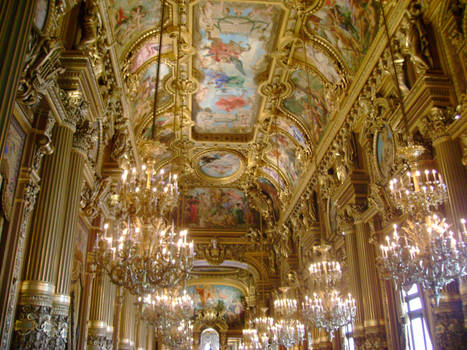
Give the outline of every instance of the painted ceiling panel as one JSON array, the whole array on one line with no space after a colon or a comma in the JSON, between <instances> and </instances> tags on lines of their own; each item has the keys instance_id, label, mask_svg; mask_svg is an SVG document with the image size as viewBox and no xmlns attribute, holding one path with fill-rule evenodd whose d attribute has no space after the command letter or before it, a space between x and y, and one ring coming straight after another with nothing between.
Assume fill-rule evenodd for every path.
<instances>
[{"instance_id":1,"label":"painted ceiling panel","mask_svg":"<svg viewBox=\"0 0 467 350\"><path fill-rule=\"evenodd\" d=\"M136 125L147 115L152 113L154 104L154 99L155 85L157 70L157 63L152 64L147 66L137 74L137 78L130 90L130 98L132 109L132 119ZM169 103L171 99L170 96L161 89L164 78L169 74L170 67L165 64L161 64L160 74L161 78L159 89L160 93L159 96L159 106L165 105Z\"/></svg>"},{"instance_id":2,"label":"painted ceiling panel","mask_svg":"<svg viewBox=\"0 0 467 350\"><path fill-rule=\"evenodd\" d=\"M270 142L272 147L267 153L266 155L269 161L274 163L278 161L279 166L288 178L289 182L294 185L296 184L301 173L299 162L297 155L297 148L291 139L286 136L282 134L275 134L271 137Z\"/></svg>"},{"instance_id":3,"label":"painted ceiling panel","mask_svg":"<svg viewBox=\"0 0 467 350\"><path fill-rule=\"evenodd\" d=\"M322 82L315 75L309 74L307 78L305 71L299 70L291 74L290 79L293 83L295 88L293 94L284 100L283 105L287 111L291 113L300 119L308 129L311 135L313 143L317 144L320 140L327 126L329 119L329 109L327 101L325 97L325 91Z\"/></svg>"},{"instance_id":4,"label":"painted ceiling panel","mask_svg":"<svg viewBox=\"0 0 467 350\"><path fill-rule=\"evenodd\" d=\"M152 59L156 59L159 52L159 35L153 36L141 43L133 52L131 56L128 69L131 74L135 73L141 66L147 62ZM172 52L173 49L171 40L168 35L164 34L162 44L162 55L167 55L167 53Z\"/></svg>"},{"instance_id":5,"label":"painted ceiling panel","mask_svg":"<svg viewBox=\"0 0 467 350\"><path fill-rule=\"evenodd\" d=\"M308 27L310 31L322 37L332 44L341 53L344 60L350 70L355 72L358 68L371 43L375 36L378 28L379 8L377 0L326 0L325 5L318 11L312 14L308 18Z\"/></svg>"},{"instance_id":6,"label":"painted ceiling panel","mask_svg":"<svg viewBox=\"0 0 467 350\"><path fill-rule=\"evenodd\" d=\"M233 153L224 151L212 151L206 153L201 156L198 162L198 165L202 173L209 177L211 177L219 179L228 177L233 175L240 169L241 163L239 156Z\"/></svg>"},{"instance_id":7,"label":"painted ceiling panel","mask_svg":"<svg viewBox=\"0 0 467 350\"><path fill-rule=\"evenodd\" d=\"M202 77L199 90L193 98L193 118L195 122L195 131L200 134L205 133L240 134L251 132L260 106L261 99L257 92L257 83L254 78L268 69L268 55L271 51L276 39L276 27L279 22L281 11L279 5L270 5L249 3L208 1L204 0L195 5L193 17L199 21L194 23L194 44L198 51L194 64L195 69L199 71Z\"/></svg>"},{"instance_id":8,"label":"painted ceiling panel","mask_svg":"<svg viewBox=\"0 0 467 350\"><path fill-rule=\"evenodd\" d=\"M195 188L188 191L184 198L183 219L184 225L190 228L199 228L203 229L214 228L220 229L224 228L229 229L244 229L248 227L257 226L258 222L257 214L249 208L245 195L242 191L234 188Z\"/></svg>"},{"instance_id":9,"label":"painted ceiling panel","mask_svg":"<svg viewBox=\"0 0 467 350\"><path fill-rule=\"evenodd\" d=\"M110 16L111 16L114 28L114 35L118 45L118 50L120 54L123 51L125 47L143 33L153 28L160 22L161 10L161 2L158 0L110 0Z\"/></svg>"}]
</instances>

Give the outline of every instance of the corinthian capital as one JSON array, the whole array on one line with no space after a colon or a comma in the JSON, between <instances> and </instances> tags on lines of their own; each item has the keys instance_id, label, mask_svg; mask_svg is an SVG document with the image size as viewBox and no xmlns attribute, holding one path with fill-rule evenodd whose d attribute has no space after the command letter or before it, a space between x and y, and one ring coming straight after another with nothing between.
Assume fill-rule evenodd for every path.
<instances>
[{"instance_id":1,"label":"corinthian capital","mask_svg":"<svg viewBox=\"0 0 467 350\"><path fill-rule=\"evenodd\" d=\"M89 103L83 99L82 93L78 90L74 90L68 91L60 90L60 96L66 112L63 118L63 123L75 132L77 124L84 121L88 112L89 108Z\"/></svg>"},{"instance_id":2,"label":"corinthian capital","mask_svg":"<svg viewBox=\"0 0 467 350\"><path fill-rule=\"evenodd\" d=\"M84 156L86 156L93 142L96 142L97 138L96 137L96 129L95 125L93 125L87 120L79 122L76 126L76 130L73 136L73 149L79 152Z\"/></svg>"},{"instance_id":3,"label":"corinthian capital","mask_svg":"<svg viewBox=\"0 0 467 350\"><path fill-rule=\"evenodd\" d=\"M433 107L429 114L425 117L425 125L424 123L425 132L431 139L434 142L449 135L447 131L448 121L446 110L442 108Z\"/></svg>"}]
</instances>

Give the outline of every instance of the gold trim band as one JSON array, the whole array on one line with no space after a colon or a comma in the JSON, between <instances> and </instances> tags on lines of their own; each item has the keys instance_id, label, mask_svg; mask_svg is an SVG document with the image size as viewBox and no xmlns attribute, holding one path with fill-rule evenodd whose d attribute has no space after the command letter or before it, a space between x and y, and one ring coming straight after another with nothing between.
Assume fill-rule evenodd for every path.
<instances>
[{"instance_id":1,"label":"gold trim band","mask_svg":"<svg viewBox=\"0 0 467 350\"><path fill-rule=\"evenodd\" d=\"M20 290L24 295L25 293L32 294L53 294L55 290L55 285L45 282L41 281L27 280L26 281L22 281Z\"/></svg>"}]
</instances>

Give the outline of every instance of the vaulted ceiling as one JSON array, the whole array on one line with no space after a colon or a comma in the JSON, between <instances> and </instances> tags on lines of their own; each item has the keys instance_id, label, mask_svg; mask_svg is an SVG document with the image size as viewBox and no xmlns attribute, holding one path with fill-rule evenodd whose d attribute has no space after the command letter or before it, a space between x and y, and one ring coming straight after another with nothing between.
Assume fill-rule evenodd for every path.
<instances>
[{"instance_id":1,"label":"vaulted ceiling","mask_svg":"<svg viewBox=\"0 0 467 350\"><path fill-rule=\"evenodd\" d=\"M183 165L185 173L184 224L193 228L204 229L208 228L242 230L258 223L258 215L252 207L261 213L261 205L250 193L259 193L264 206L270 206L276 218L299 185L307 168L333 118L377 32L379 20L379 6L374 0L244 1L207 0L178 2L167 0L165 10L156 133L160 146L156 153L159 168ZM127 100L131 123L137 143L141 147L152 135L154 97L160 34L161 4L160 0L109 0L109 14ZM174 108L184 101L182 109ZM178 84L173 78L180 76ZM176 38L180 32L179 46Z\"/></svg>"}]
</instances>

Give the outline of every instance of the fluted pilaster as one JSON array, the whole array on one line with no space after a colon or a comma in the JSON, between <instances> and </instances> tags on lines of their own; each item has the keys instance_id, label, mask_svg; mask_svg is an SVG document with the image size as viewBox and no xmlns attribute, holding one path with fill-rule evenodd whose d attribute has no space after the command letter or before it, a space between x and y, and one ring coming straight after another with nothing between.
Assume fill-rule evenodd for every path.
<instances>
[{"instance_id":1,"label":"fluted pilaster","mask_svg":"<svg viewBox=\"0 0 467 350\"><path fill-rule=\"evenodd\" d=\"M383 309L382 295L380 291L380 287L376 269L374 246L369 243L370 234L368 224L361 222L355 223L356 241L358 252L361 287L361 294L363 297L363 310L364 320L363 324L365 331L365 349L387 349L387 345Z\"/></svg>"},{"instance_id":2,"label":"fluted pilaster","mask_svg":"<svg viewBox=\"0 0 467 350\"><path fill-rule=\"evenodd\" d=\"M365 337L363 324L364 316L364 308L360 278L358 254L356 236L355 232L353 228L350 228L345 231L345 241L347 260L348 273L350 281L350 288L352 295L355 299L357 309L356 314L356 318L353 324L353 333L356 343L361 343L362 339Z\"/></svg>"},{"instance_id":3,"label":"fluted pilaster","mask_svg":"<svg viewBox=\"0 0 467 350\"><path fill-rule=\"evenodd\" d=\"M50 339L61 330L54 326L54 323L51 318L53 303L60 303L62 312L69 304L69 299L63 298L54 299L57 251L63 226L64 204L66 192L68 169L74 129L66 126L56 126L52 135L52 140L55 147L55 152L45 159L42 169L41 179L41 187L31 227L31 235L27 255L25 275L21 288L18 305L13 348L18 349L48 349ZM32 317L36 322L29 322Z\"/></svg>"},{"instance_id":4,"label":"fluted pilaster","mask_svg":"<svg viewBox=\"0 0 467 350\"><path fill-rule=\"evenodd\" d=\"M106 339L107 325L105 321L105 298L106 298L104 286L104 281L105 275L102 273L98 273L95 278L92 287L91 300L91 304L89 316L88 326L87 349L92 350L99 350L105 348L106 344Z\"/></svg>"},{"instance_id":5,"label":"fluted pilaster","mask_svg":"<svg viewBox=\"0 0 467 350\"><path fill-rule=\"evenodd\" d=\"M129 292L125 290L124 293L124 297L122 307L121 317L120 324L120 328L119 335L120 333L118 348L120 350L133 350L134 346L133 337L133 327L134 323L133 310L133 298Z\"/></svg>"}]
</instances>

